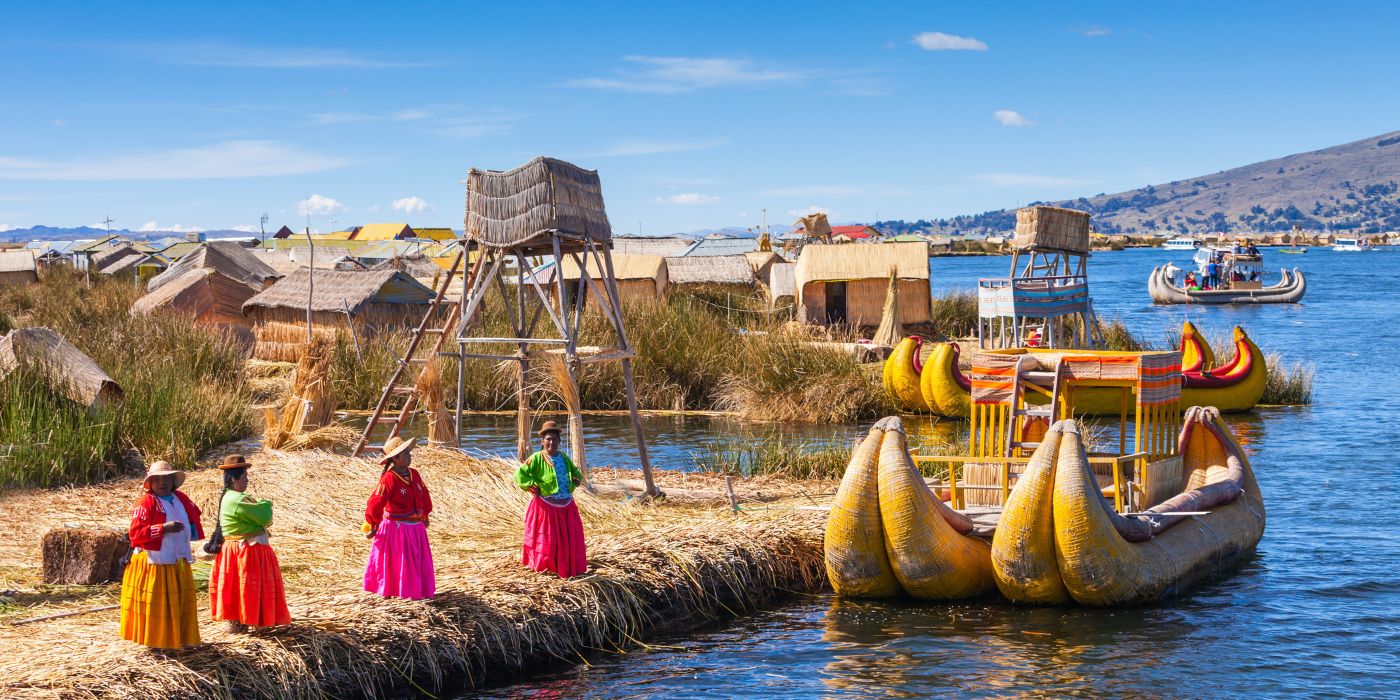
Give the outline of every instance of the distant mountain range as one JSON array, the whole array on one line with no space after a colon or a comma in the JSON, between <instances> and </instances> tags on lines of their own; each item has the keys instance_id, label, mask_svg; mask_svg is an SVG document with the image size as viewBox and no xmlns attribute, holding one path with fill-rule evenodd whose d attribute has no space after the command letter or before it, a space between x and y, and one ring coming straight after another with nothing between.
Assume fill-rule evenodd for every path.
<instances>
[{"instance_id":1,"label":"distant mountain range","mask_svg":"<svg viewBox=\"0 0 1400 700\"><path fill-rule=\"evenodd\" d=\"M1153 185L1130 191L1052 202L1035 202L1089 211L1096 231L1107 233L1183 233L1289 231L1295 224L1312 233L1327 230L1374 233L1400 230L1400 131L1320 150L1292 155L1203 176ZM1000 210L936 220L876 222L875 226L885 232L931 231L937 233L1005 233L1015 227L1015 209Z\"/></svg>"},{"instance_id":2,"label":"distant mountain range","mask_svg":"<svg viewBox=\"0 0 1400 700\"><path fill-rule=\"evenodd\" d=\"M154 240L171 237L185 238L186 232L160 231L131 231L127 229L114 228L109 231L105 228L99 228L86 226L72 227L54 227L38 225L26 228L13 228L0 232L0 241L32 241L94 239L103 237L109 234L120 235L133 240ZM234 230L209 230L201 233L208 238L215 238L256 236L260 234Z\"/></svg>"}]
</instances>

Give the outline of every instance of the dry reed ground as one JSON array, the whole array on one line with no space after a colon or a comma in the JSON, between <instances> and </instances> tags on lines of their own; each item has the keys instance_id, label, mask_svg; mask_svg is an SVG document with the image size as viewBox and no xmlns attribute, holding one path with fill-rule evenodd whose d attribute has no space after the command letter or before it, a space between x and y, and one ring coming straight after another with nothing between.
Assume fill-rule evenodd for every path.
<instances>
[{"instance_id":1,"label":"dry reed ground","mask_svg":"<svg viewBox=\"0 0 1400 700\"><path fill-rule=\"evenodd\" d=\"M382 599L359 590L368 543L360 532L363 504L378 472L372 463L321 452L291 453L268 451L253 455L252 492L276 503L272 542L282 562L294 624L240 636L208 621L207 593L200 592L202 646L164 655L117 639L118 611L108 610L16 626L18 618L116 603L119 586L51 588L39 584L39 538L51 526L124 527L140 486L136 478L79 488L13 492L0 498L0 589L18 589L17 604L0 617L0 697L364 697L470 687L509 679L543 661L578 663L591 651L623 649L655 634L674 632L758 607L785 593L814 591L824 586L821 540L823 513L793 509L813 495L834 491L835 483L788 484L773 478L734 481L741 501L768 501L736 516L727 508L722 477L661 472L658 481L679 496L655 504L627 500L616 493L637 471L596 470L601 495L579 494L590 551L590 575L567 581L525 570L518 563L526 495L512 485L510 464L472 459L450 451L420 447L414 459L434 494L435 508L429 533L437 569L438 595L432 602ZM216 469L191 471L184 488L204 511L209 530L221 484ZM195 571L207 572L207 559Z\"/></svg>"}]
</instances>

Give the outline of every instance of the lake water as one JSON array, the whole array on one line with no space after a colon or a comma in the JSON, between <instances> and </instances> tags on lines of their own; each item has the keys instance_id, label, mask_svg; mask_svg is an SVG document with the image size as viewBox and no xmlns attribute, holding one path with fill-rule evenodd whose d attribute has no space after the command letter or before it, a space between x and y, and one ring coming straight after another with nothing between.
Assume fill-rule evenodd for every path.
<instances>
[{"instance_id":1,"label":"lake water","mask_svg":"<svg viewBox=\"0 0 1400 700\"><path fill-rule=\"evenodd\" d=\"M1141 249L1097 255L1090 261L1091 288L1099 315L1124 319L1137 333L1159 338L1188 318L1208 333L1223 333L1240 323L1266 351L1313 363L1317 371L1313 407L1265 410L1231 419L1248 448L1265 497L1269 523L1256 557L1236 573L1167 604L1137 609L1025 608L994 601L965 603L851 602L824 595L789 601L780 608L623 656L599 655L588 665L489 692L488 697L745 697L984 696L1037 695L1182 697L1259 696L1393 696L1400 692L1400 439L1400 383L1394 379L1400 360L1400 294L1392 281L1400 265L1400 250L1348 254L1316 249L1303 256L1264 251L1269 266L1299 266L1308 276L1308 294L1300 306L1218 307L1152 306L1144 284L1151 267L1171 259L1184 266L1191 253ZM648 419L649 442L660 466L683 467L711 433L732 433L735 424L695 419ZM1006 275L1009 258L940 258L933 261L935 291L975 288L977 277ZM622 464L630 460L621 421L590 419L590 460ZM810 438L847 441L869 425L748 427L744 431L789 430ZM494 435L510 435L511 418Z\"/></svg>"}]
</instances>

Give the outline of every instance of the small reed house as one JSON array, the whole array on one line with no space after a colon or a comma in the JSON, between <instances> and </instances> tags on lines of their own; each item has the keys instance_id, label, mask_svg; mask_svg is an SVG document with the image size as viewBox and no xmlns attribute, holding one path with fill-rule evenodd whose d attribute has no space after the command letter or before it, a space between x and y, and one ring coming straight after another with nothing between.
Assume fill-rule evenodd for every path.
<instances>
[{"instance_id":1,"label":"small reed house","mask_svg":"<svg viewBox=\"0 0 1400 700\"><path fill-rule=\"evenodd\" d=\"M813 244L804 247L794 269L796 301L799 320L817 324L848 324L856 326L877 326L880 322L892 269L898 278L899 320L902 324L926 323L930 320L931 295L928 246L921 242L854 245Z\"/></svg>"},{"instance_id":2,"label":"small reed house","mask_svg":"<svg viewBox=\"0 0 1400 700\"><path fill-rule=\"evenodd\" d=\"M33 251L27 250L16 250L0 251L0 286L19 285L34 283L38 281L36 257Z\"/></svg>"},{"instance_id":3,"label":"small reed house","mask_svg":"<svg viewBox=\"0 0 1400 700\"><path fill-rule=\"evenodd\" d=\"M666 296L670 283L666 259L658 255L615 254L611 255L620 301L625 304L630 300L662 300ZM565 293L574 298L579 292L581 276L579 267L571 257L565 257L562 266ZM598 270L595 260L591 256L586 260L590 281L600 292L604 285L602 279L604 275ZM589 295L585 293L580 297L586 299Z\"/></svg>"},{"instance_id":4,"label":"small reed house","mask_svg":"<svg viewBox=\"0 0 1400 700\"><path fill-rule=\"evenodd\" d=\"M313 333L335 336L346 334L363 346L385 333L416 327L422 320L435 292L405 272L397 270L317 270L313 278L308 269L301 269L282 279L244 304L243 313L252 321L255 340L254 357L265 360L294 362L299 359L307 339L308 306Z\"/></svg>"}]
</instances>

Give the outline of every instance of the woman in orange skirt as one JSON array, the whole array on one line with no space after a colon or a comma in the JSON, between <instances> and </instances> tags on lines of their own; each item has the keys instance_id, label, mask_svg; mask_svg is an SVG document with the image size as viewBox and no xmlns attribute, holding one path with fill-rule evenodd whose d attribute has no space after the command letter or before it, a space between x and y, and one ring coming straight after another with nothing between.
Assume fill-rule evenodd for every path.
<instances>
[{"instance_id":1,"label":"woman in orange skirt","mask_svg":"<svg viewBox=\"0 0 1400 700\"><path fill-rule=\"evenodd\" d=\"M200 511L178 487L185 481L185 474L163 460L150 465L143 485L144 493L134 508L128 535L132 546L136 549L123 574L120 604L120 635L124 639L158 649L175 649L200 643L194 582L190 565L193 559L191 541L203 539Z\"/></svg>"},{"instance_id":2,"label":"woman in orange skirt","mask_svg":"<svg viewBox=\"0 0 1400 700\"><path fill-rule=\"evenodd\" d=\"M247 494L249 465L241 455L228 455L219 467L223 471L225 491L221 500L218 520L219 526L206 551L213 550L219 553L212 566L209 586L213 620L227 620L233 629L241 631L246 625L256 627L289 624L290 620L278 558L270 546L268 528L272 520L272 503Z\"/></svg>"}]
</instances>

